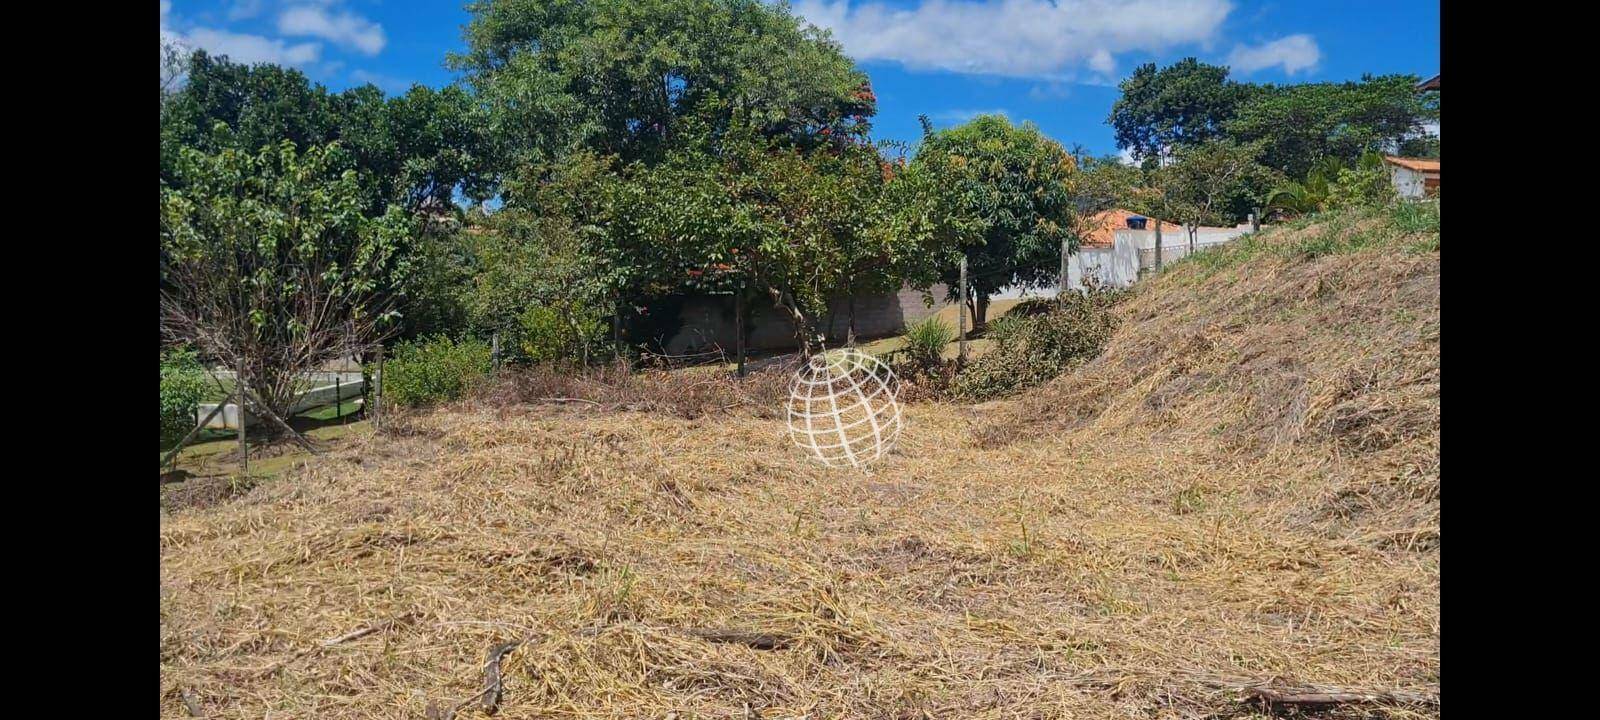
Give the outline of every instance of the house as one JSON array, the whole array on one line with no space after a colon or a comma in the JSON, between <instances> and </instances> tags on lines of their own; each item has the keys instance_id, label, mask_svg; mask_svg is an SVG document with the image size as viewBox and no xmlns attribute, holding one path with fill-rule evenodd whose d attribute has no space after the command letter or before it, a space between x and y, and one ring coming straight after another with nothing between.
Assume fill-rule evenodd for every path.
<instances>
[{"instance_id":1,"label":"house","mask_svg":"<svg viewBox=\"0 0 1600 720\"><path fill-rule=\"evenodd\" d=\"M1079 290L1090 280L1104 286L1125 287L1133 284L1145 273L1156 267L1156 219L1124 209L1114 209L1099 213L1090 219L1080 241L1079 251L1068 261L1068 289ZM1171 263L1191 252L1187 230L1179 223L1161 220L1161 264ZM1193 249L1197 251L1224 243L1249 231L1249 225L1241 224L1230 228L1207 226L1197 227ZM1054 296L1059 290L1053 287L1040 290L1009 290L995 296L999 298L1020 297L1031 295Z\"/></svg>"},{"instance_id":2,"label":"house","mask_svg":"<svg viewBox=\"0 0 1600 720\"><path fill-rule=\"evenodd\" d=\"M1419 92L1434 91L1439 91L1439 75L1437 74L1432 77L1417 84L1416 88Z\"/></svg>"},{"instance_id":3,"label":"house","mask_svg":"<svg viewBox=\"0 0 1600 720\"><path fill-rule=\"evenodd\" d=\"M1389 170L1393 186L1400 197L1410 199L1418 199L1437 193L1439 188L1440 161L1436 159L1412 158L1385 156L1385 166Z\"/></svg>"}]
</instances>

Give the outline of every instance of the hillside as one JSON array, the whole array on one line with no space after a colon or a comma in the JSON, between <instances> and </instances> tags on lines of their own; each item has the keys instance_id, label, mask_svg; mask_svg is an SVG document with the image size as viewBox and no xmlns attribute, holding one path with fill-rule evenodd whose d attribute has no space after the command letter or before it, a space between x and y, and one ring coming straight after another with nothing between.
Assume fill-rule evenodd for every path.
<instances>
[{"instance_id":1,"label":"hillside","mask_svg":"<svg viewBox=\"0 0 1600 720\"><path fill-rule=\"evenodd\" d=\"M1337 214L1280 227L1178 264L1143 285L1118 309L1122 323L1103 357L1019 399L983 405L911 404L899 449L868 476L820 468L794 448L770 395L753 394L704 415L638 402L635 409L477 401L418 415L220 504L163 511L161 534L161 713L163 717L447 717L484 717L490 699L500 717L780 718L1227 717L1272 713L1349 717L1436 717L1439 679L1439 240L1436 208ZM500 671L500 692L485 692L486 667Z\"/></svg>"}]
</instances>

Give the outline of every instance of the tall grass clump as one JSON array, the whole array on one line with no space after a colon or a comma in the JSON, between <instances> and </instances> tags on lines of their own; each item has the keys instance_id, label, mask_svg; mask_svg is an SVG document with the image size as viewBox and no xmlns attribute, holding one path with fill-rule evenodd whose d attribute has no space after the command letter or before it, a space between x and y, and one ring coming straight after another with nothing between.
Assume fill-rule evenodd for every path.
<instances>
[{"instance_id":1,"label":"tall grass clump","mask_svg":"<svg viewBox=\"0 0 1600 720\"><path fill-rule=\"evenodd\" d=\"M955 338L956 332L936 316L931 316L909 326L904 336L905 340L903 351L908 361L917 367L923 369L934 368L941 364L943 350Z\"/></svg>"},{"instance_id":2,"label":"tall grass clump","mask_svg":"<svg viewBox=\"0 0 1600 720\"><path fill-rule=\"evenodd\" d=\"M486 376L491 368L491 350L490 345L473 337L458 341L440 336L399 345L384 369L383 383L385 399L403 406L414 407L456 399Z\"/></svg>"}]
</instances>

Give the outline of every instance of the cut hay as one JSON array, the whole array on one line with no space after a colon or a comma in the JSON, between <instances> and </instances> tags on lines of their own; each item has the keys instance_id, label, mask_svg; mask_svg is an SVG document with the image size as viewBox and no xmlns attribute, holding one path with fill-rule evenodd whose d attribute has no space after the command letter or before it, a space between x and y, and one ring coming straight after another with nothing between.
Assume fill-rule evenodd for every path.
<instances>
[{"instance_id":1,"label":"cut hay","mask_svg":"<svg viewBox=\"0 0 1600 720\"><path fill-rule=\"evenodd\" d=\"M349 444L229 501L163 514L161 533L161 713L163 717L292 718L515 718L1170 718L1226 716L1437 717L1439 677L1437 250L1406 257L1382 248L1306 260L1267 255L1205 277L1178 268L1139 295L1105 356L1081 375L999 406L910 405L900 446L867 476L819 467L790 445L781 415L718 409L746 390L703 390L729 399L675 406L646 391L604 397L563 386L529 384L515 401L480 400L406 418L397 431ZM539 397L583 397L591 403L523 404ZM1114 383L1113 366L1137 374Z\"/></svg>"}]
</instances>

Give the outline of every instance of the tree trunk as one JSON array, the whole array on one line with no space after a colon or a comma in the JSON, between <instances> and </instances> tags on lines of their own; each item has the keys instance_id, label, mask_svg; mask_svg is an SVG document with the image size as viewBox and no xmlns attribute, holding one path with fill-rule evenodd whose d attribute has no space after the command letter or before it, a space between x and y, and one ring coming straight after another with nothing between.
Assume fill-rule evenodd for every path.
<instances>
[{"instance_id":1,"label":"tree trunk","mask_svg":"<svg viewBox=\"0 0 1600 720\"><path fill-rule=\"evenodd\" d=\"M974 296L973 321L974 330L982 330L986 328L987 309L990 303L990 298L986 295L980 295Z\"/></svg>"},{"instance_id":2,"label":"tree trunk","mask_svg":"<svg viewBox=\"0 0 1600 720\"><path fill-rule=\"evenodd\" d=\"M778 288L769 286L767 290L775 308L788 314L790 319L793 324L798 347L803 357L809 357L813 352L814 340L810 322L794 303L786 300L793 297Z\"/></svg>"},{"instance_id":3,"label":"tree trunk","mask_svg":"<svg viewBox=\"0 0 1600 720\"><path fill-rule=\"evenodd\" d=\"M847 314L847 332L846 345L854 347L856 341L855 308L855 296L853 292L853 288L847 287L847 292L849 292Z\"/></svg>"}]
</instances>

